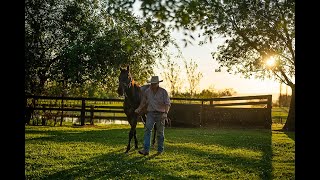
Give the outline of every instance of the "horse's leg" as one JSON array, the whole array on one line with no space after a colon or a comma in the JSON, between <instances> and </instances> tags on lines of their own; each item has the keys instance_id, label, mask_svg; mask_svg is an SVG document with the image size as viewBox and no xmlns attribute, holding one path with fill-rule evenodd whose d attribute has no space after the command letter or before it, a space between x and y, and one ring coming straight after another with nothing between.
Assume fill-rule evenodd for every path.
<instances>
[{"instance_id":1,"label":"horse's leg","mask_svg":"<svg viewBox=\"0 0 320 180\"><path fill-rule=\"evenodd\" d=\"M135 145L135 149L138 149L138 140L136 134L136 127L138 118L137 116L134 120L134 137Z\"/></svg>"},{"instance_id":2,"label":"horse's leg","mask_svg":"<svg viewBox=\"0 0 320 180\"><path fill-rule=\"evenodd\" d=\"M129 149L130 151L130 146L131 140L134 135L134 132L136 128L136 124L135 124L130 120L132 120L130 117L129 122L129 123L131 127L129 134L129 138L127 148L125 153L128 153Z\"/></svg>"},{"instance_id":3,"label":"horse's leg","mask_svg":"<svg viewBox=\"0 0 320 180\"><path fill-rule=\"evenodd\" d=\"M125 153L128 153L129 149L130 151L130 146L131 140L134 134L134 131L132 127L131 128L129 134L129 138L127 148Z\"/></svg>"}]
</instances>

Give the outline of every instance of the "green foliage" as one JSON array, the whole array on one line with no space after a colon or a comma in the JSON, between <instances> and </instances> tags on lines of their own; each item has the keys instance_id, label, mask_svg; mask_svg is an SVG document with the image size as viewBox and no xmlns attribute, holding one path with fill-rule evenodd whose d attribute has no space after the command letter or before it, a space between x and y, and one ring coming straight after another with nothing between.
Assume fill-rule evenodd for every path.
<instances>
[{"instance_id":1,"label":"green foliage","mask_svg":"<svg viewBox=\"0 0 320 180\"><path fill-rule=\"evenodd\" d=\"M240 73L248 77L254 76L261 79L274 77L279 80L287 84L292 84L292 79L295 73L295 54L294 15L294 9L295 5L294 1L277 1L233 2L229 4L223 4L220 9L227 11L230 17L225 17L223 22L216 25L217 29L214 32L225 35L227 39L226 44L219 47L218 52L213 54L213 56L219 63L221 68L226 67L228 71L232 72ZM276 58L277 62L273 67L269 68L266 65L266 61L272 56ZM294 16L289 16L291 14Z\"/></svg>"},{"instance_id":2,"label":"green foliage","mask_svg":"<svg viewBox=\"0 0 320 180\"><path fill-rule=\"evenodd\" d=\"M25 42L26 66L26 93L41 95L49 93L45 83L57 84L56 83L64 83L63 89L70 91L75 88L81 91L82 86L87 84L90 85L102 84L106 86L111 90L115 88L119 71L119 67L123 65L130 65L137 80L145 81L153 71L152 68L156 58L160 57L165 50L166 46L171 42L169 34L165 31L161 30L162 34L158 35L160 27L149 18L144 19L135 17L132 13L126 10L119 10L112 14L108 13L105 8L107 3L103 1L93 1L89 0L81 1L35 1L27 0L25 10L26 44Z\"/></svg>"},{"instance_id":3,"label":"green foliage","mask_svg":"<svg viewBox=\"0 0 320 180\"><path fill-rule=\"evenodd\" d=\"M219 97L234 96L232 95L236 94L236 90L235 92L232 88L227 88L223 90L217 91L213 90L215 89L205 89L201 91L197 97L198 98L206 98Z\"/></svg>"},{"instance_id":4,"label":"green foliage","mask_svg":"<svg viewBox=\"0 0 320 180\"><path fill-rule=\"evenodd\" d=\"M240 1L236 0L222 1L212 1L202 0L196 1L190 0L182 1L166 0L164 1L143 1L140 7L144 14L150 14L160 22L169 22L164 28L173 28L184 31L186 44L194 39L192 32L198 28L204 38L202 43L211 42L214 37L221 36L226 39L225 44L219 47L217 52L213 53L213 57L219 62L221 68L226 68L230 72L240 73L247 77L268 78L274 77L292 87L292 79L295 74L295 1L283 1L279 0L273 1ZM277 66L270 69L265 66L265 62L271 55L277 58ZM111 1L119 6L122 5L117 1ZM131 4L128 4L122 8L129 8Z\"/></svg>"},{"instance_id":5,"label":"green foliage","mask_svg":"<svg viewBox=\"0 0 320 180\"><path fill-rule=\"evenodd\" d=\"M224 1L190 0L180 1L168 0L162 1L146 1L142 3L140 7L144 14L151 14L158 19L159 22L170 22L167 26L185 31L184 34L191 39L185 39L185 46L194 39L192 32L198 28L204 37L203 43L212 42L213 37L219 36L225 38L225 43L219 47L217 52L212 53L212 57L217 60L220 66L216 71L221 71L221 68L226 68L227 72L232 73L241 73L245 78L254 77L263 79L266 78L273 78L288 85L292 89L293 95L291 106L295 108L294 93L295 85L294 81L295 75L295 1L290 0L286 1L280 0L269 1L259 0L254 1L246 0L245 1L233 0ZM295 118L294 108L292 108L288 117L288 125L284 129L294 130ZM268 66L267 61L272 57L276 60L275 64Z\"/></svg>"},{"instance_id":6,"label":"green foliage","mask_svg":"<svg viewBox=\"0 0 320 180\"><path fill-rule=\"evenodd\" d=\"M130 125L99 125L92 127L72 127L68 126L58 127L26 126L25 135L25 171L27 179L209 179L295 179L295 134L278 131L280 127L274 125L272 130L240 129L169 128L165 130L166 137L165 142L165 152L160 156L154 156L156 150L152 148L149 156L142 156L135 150L130 151L128 155L124 154L127 143L127 137L130 129ZM141 148L143 136L143 125L139 124L137 128L137 135Z\"/></svg>"},{"instance_id":7,"label":"green foliage","mask_svg":"<svg viewBox=\"0 0 320 180\"><path fill-rule=\"evenodd\" d=\"M211 87L212 88L204 89L200 92L196 92L191 95L191 93L189 92L177 92L174 97L185 98L191 98L189 97L198 98L214 98L219 97L234 96L232 95L236 94L236 90L235 92L232 88L228 88L221 90L217 90Z\"/></svg>"}]
</instances>

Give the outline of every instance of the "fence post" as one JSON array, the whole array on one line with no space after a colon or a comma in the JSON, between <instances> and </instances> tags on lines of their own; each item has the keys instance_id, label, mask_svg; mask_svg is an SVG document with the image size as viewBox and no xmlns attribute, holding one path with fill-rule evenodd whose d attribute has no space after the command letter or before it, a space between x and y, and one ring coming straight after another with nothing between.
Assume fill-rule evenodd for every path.
<instances>
[{"instance_id":1,"label":"fence post","mask_svg":"<svg viewBox=\"0 0 320 180\"><path fill-rule=\"evenodd\" d=\"M200 123L200 127L204 126L203 125L202 120L203 110L203 106L204 102L202 101L200 109L200 114L199 112L200 118L199 117Z\"/></svg>"},{"instance_id":2,"label":"fence post","mask_svg":"<svg viewBox=\"0 0 320 180\"><path fill-rule=\"evenodd\" d=\"M267 116L266 121L265 128L271 129L272 127L272 95L269 95L267 98L268 103L267 104Z\"/></svg>"},{"instance_id":3,"label":"fence post","mask_svg":"<svg viewBox=\"0 0 320 180\"><path fill-rule=\"evenodd\" d=\"M45 105L42 105L42 111L43 113L41 117L41 122L42 126L45 126L46 124L46 119L45 114L46 110Z\"/></svg>"},{"instance_id":4,"label":"fence post","mask_svg":"<svg viewBox=\"0 0 320 180\"><path fill-rule=\"evenodd\" d=\"M62 96L61 103L61 116L60 125L61 127L63 122L64 116L64 110L63 112L64 106L64 94L62 94L61 98Z\"/></svg>"},{"instance_id":5,"label":"fence post","mask_svg":"<svg viewBox=\"0 0 320 180\"><path fill-rule=\"evenodd\" d=\"M85 125L85 99L82 99L82 103L81 114L81 126Z\"/></svg>"},{"instance_id":6,"label":"fence post","mask_svg":"<svg viewBox=\"0 0 320 180\"><path fill-rule=\"evenodd\" d=\"M91 112L90 110L90 124L93 125L94 125L93 117L94 115L94 107L92 104L90 107Z\"/></svg>"}]
</instances>

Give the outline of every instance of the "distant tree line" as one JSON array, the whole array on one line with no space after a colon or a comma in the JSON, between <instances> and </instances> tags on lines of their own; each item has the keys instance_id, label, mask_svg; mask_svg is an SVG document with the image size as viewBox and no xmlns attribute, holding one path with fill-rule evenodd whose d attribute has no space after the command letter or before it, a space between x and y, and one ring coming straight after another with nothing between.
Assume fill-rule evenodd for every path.
<instances>
[{"instance_id":1,"label":"distant tree line","mask_svg":"<svg viewBox=\"0 0 320 180\"><path fill-rule=\"evenodd\" d=\"M223 90L216 90L212 88L207 88L209 89L203 89L202 91L198 92L196 92L192 94L189 92L176 92L174 96L174 97L193 98L212 98L221 97L232 96L236 94L236 90L235 92L232 88L227 88Z\"/></svg>"},{"instance_id":2,"label":"distant tree line","mask_svg":"<svg viewBox=\"0 0 320 180\"><path fill-rule=\"evenodd\" d=\"M198 64L192 59L188 60L183 58L181 52L179 55L175 56L175 60L172 59L173 55L166 54L163 58L159 63L161 68L161 73L164 78L171 96L172 97L200 98L208 98L228 96L233 96L236 92L231 88L227 88L223 90L217 90L212 87L199 91L200 82L203 76L202 72L198 71ZM179 65L176 61L180 58L184 59L183 60L183 66ZM187 83L186 92L182 92L182 84ZM182 79L182 73L183 68L185 70L186 78L188 79Z\"/></svg>"},{"instance_id":3,"label":"distant tree line","mask_svg":"<svg viewBox=\"0 0 320 180\"><path fill-rule=\"evenodd\" d=\"M284 94L280 94L278 99L276 103L276 105L278 105L280 107L290 107L291 97L291 95Z\"/></svg>"},{"instance_id":4,"label":"distant tree line","mask_svg":"<svg viewBox=\"0 0 320 180\"><path fill-rule=\"evenodd\" d=\"M69 89L69 88L62 90L61 84L55 83L47 83L49 84L45 86L46 91L47 92L42 95L53 96L61 96L61 90L64 94L64 96L71 97L77 97L98 98L117 98L119 97L117 93L112 89L109 89L104 86L100 84L86 84L81 87ZM190 93L190 91L184 92L177 90L173 93L169 91L171 97L175 97L196 98L210 98L219 97L232 96L236 94L236 91L231 88L227 88L222 90L217 90L211 87L210 88L201 90L202 91Z\"/></svg>"}]
</instances>

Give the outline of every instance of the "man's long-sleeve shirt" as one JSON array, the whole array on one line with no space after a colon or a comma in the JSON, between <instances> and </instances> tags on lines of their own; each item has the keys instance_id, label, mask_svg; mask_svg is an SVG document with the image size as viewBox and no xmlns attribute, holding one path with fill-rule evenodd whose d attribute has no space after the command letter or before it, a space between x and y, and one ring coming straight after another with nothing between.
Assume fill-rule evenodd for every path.
<instances>
[{"instance_id":1,"label":"man's long-sleeve shirt","mask_svg":"<svg viewBox=\"0 0 320 180\"><path fill-rule=\"evenodd\" d=\"M141 109L147 105L147 111L156 111L168 113L169 110L171 105L169 96L167 92L164 88L158 87L158 89L156 93L153 93L152 89L151 91L151 88L146 89L142 98L142 100L140 104L139 109Z\"/></svg>"}]
</instances>

